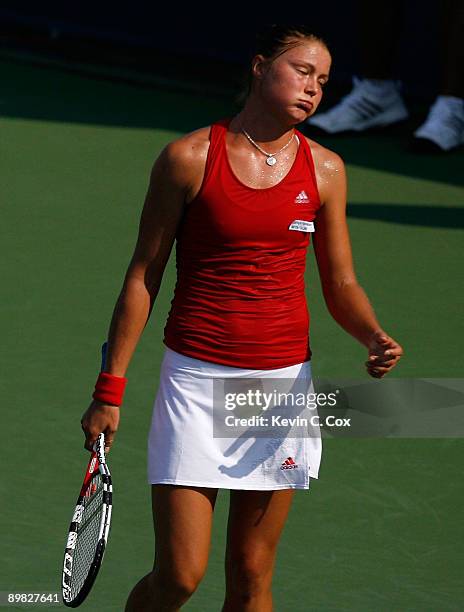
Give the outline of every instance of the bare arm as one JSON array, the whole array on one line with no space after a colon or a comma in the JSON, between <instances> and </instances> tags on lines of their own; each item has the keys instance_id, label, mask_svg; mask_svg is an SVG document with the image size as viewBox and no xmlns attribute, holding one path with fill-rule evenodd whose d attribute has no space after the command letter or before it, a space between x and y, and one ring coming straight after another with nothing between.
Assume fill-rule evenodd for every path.
<instances>
[{"instance_id":1,"label":"bare arm","mask_svg":"<svg viewBox=\"0 0 464 612\"><path fill-rule=\"evenodd\" d=\"M108 351L105 371L117 376L124 376L143 330L148 320L160 287L164 271L172 249L178 225L182 215L185 199L186 189L176 172L172 153L168 147L162 153L154 165L151 173L150 182L141 217L138 237L134 252L125 276L124 283L113 313L108 336Z\"/></svg>"},{"instance_id":2,"label":"bare arm","mask_svg":"<svg viewBox=\"0 0 464 612\"><path fill-rule=\"evenodd\" d=\"M369 373L375 377L380 377L387 373L398 361L403 352L401 346L384 332L379 323L366 294L358 282L354 271L351 247L346 217L346 175L343 162L338 155L320 147L315 156L317 169L319 190L323 204L317 216L316 229L314 236L314 246L323 293L329 311L338 324L364 345L368 349L369 355L366 365Z\"/></svg>"},{"instance_id":3,"label":"bare arm","mask_svg":"<svg viewBox=\"0 0 464 612\"><path fill-rule=\"evenodd\" d=\"M192 146L188 139L184 138L167 146L160 155L153 167L140 221L137 243L125 276L123 286L115 306L110 326L108 340L108 348L105 371L116 376L124 376L143 330L149 318L160 287L165 267L170 255L177 230L183 214L185 204L201 169L201 156L196 155L196 165L191 159ZM119 407L107 405L97 401L92 402L80 421L86 437L85 446L89 451L100 432L104 432L107 451L111 445L119 423Z\"/></svg>"}]
</instances>

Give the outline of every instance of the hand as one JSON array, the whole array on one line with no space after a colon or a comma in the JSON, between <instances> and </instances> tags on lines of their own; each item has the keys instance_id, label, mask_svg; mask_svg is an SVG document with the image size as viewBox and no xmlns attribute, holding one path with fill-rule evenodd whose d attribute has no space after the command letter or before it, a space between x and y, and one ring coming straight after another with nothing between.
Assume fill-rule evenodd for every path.
<instances>
[{"instance_id":1,"label":"hand","mask_svg":"<svg viewBox=\"0 0 464 612\"><path fill-rule=\"evenodd\" d=\"M403 354L403 349L396 341L381 330L373 334L367 345L369 356L365 364L369 375L376 378L381 378L395 367Z\"/></svg>"},{"instance_id":2,"label":"hand","mask_svg":"<svg viewBox=\"0 0 464 612\"><path fill-rule=\"evenodd\" d=\"M82 417L81 424L83 430L86 437L84 447L91 452L92 448L99 434L103 432L105 436L105 452L108 453L113 442L114 436L119 426L120 412L119 407L105 404L94 400Z\"/></svg>"}]
</instances>

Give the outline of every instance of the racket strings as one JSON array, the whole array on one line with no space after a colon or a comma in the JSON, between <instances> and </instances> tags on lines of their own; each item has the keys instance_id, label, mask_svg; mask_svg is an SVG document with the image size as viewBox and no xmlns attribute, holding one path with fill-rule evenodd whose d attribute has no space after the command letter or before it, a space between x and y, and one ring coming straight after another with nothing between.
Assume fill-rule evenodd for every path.
<instances>
[{"instance_id":1,"label":"racket strings","mask_svg":"<svg viewBox=\"0 0 464 612\"><path fill-rule=\"evenodd\" d=\"M77 539L73 557L71 583L71 593L73 597L79 593L89 573L90 568L94 560L99 537L103 507L103 495L104 489L101 475L97 474L89 484L87 491L82 503L84 507L81 522L77 531Z\"/></svg>"}]
</instances>

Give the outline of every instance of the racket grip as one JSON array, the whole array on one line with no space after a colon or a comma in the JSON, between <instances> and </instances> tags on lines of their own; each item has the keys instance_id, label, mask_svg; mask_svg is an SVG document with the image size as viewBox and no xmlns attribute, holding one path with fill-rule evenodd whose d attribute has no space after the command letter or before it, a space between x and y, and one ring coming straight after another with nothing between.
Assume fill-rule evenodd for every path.
<instances>
[{"instance_id":1,"label":"racket grip","mask_svg":"<svg viewBox=\"0 0 464 612\"><path fill-rule=\"evenodd\" d=\"M108 344L106 340L102 345L101 350L101 371L103 371L106 364L107 350L107 346ZM101 448L105 443L105 438L103 433L100 433L98 437L93 446L94 456L96 455L99 444Z\"/></svg>"}]
</instances>

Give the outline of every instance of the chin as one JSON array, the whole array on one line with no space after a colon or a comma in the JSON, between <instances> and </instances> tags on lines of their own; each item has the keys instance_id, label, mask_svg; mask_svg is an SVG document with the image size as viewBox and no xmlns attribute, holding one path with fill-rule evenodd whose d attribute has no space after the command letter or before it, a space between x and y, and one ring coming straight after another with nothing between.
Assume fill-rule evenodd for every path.
<instances>
[{"instance_id":1,"label":"chin","mask_svg":"<svg viewBox=\"0 0 464 612\"><path fill-rule=\"evenodd\" d=\"M318 107L316 106L315 108L313 105L313 107L309 113L307 115L306 119L312 116L316 113Z\"/></svg>"},{"instance_id":2,"label":"chin","mask_svg":"<svg viewBox=\"0 0 464 612\"><path fill-rule=\"evenodd\" d=\"M312 115L314 113L307 113L303 111L300 110L292 114L293 124L298 124L306 121L308 117Z\"/></svg>"}]
</instances>

